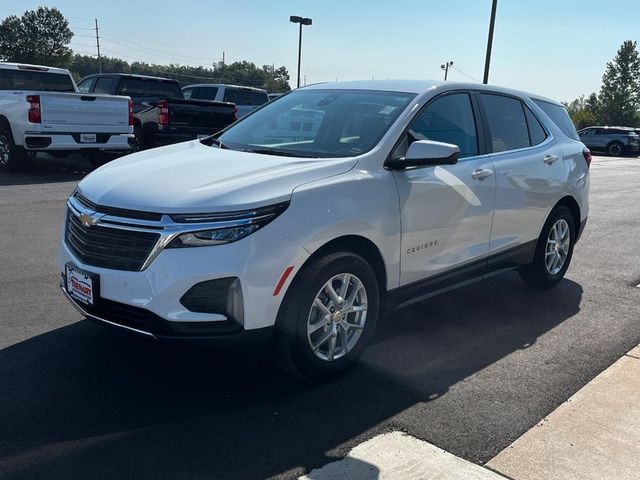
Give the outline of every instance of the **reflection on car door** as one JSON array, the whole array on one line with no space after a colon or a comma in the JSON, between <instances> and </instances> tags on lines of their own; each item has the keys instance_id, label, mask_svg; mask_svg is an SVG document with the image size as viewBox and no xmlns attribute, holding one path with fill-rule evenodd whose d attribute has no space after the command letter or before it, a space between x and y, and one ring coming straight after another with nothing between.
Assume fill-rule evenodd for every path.
<instances>
[{"instance_id":1,"label":"reflection on car door","mask_svg":"<svg viewBox=\"0 0 640 480\"><path fill-rule=\"evenodd\" d=\"M551 207L559 198L564 180L564 167L561 149L530 108L517 98L498 94L481 94L480 97L487 121L487 131L492 151L488 154L495 168L497 182L495 208L491 238L491 250L492 260L517 264L529 262L542 227ZM499 252L506 254L498 257Z\"/></svg>"},{"instance_id":2,"label":"reflection on car door","mask_svg":"<svg viewBox=\"0 0 640 480\"><path fill-rule=\"evenodd\" d=\"M477 125L478 112L473 107L471 95L465 91L441 95L431 102L417 115L392 155L402 157L411 141L427 139L459 145L461 152L458 164L393 171L399 191L402 224L401 257L401 284L406 285L435 275L441 272L486 258L489 252L490 233L495 193L495 179L492 162L484 153Z\"/></svg>"}]
</instances>

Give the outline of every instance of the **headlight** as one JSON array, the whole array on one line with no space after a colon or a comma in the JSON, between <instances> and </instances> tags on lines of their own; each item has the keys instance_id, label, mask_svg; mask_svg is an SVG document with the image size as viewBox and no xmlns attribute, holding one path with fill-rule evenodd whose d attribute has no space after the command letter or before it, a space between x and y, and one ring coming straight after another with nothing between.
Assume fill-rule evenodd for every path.
<instances>
[{"instance_id":1,"label":"headlight","mask_svg":"<svg viewBox=\"0 0 640 480\"><path fill-rule=\"evenodd\" d=\"M288 202L247 211L224 213L171 215L171 219L178 224L184 224L193 223L194 230L179 234L172 240L166 248L177 248L207 246L224 244L234 242L246 237L269 223L283 212L288 206ZM196 227L208 227L195 230Z\"/></svg>"}]
</instances>

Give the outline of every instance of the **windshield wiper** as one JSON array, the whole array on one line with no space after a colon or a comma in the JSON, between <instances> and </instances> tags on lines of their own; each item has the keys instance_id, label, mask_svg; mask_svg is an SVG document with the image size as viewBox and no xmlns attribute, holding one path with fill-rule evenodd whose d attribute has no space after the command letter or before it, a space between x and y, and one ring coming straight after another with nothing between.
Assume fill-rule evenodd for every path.
<instances>
[{"instance_id":1,"label":"windshield wiper","mask_svg":"<svg viewBox=\"0 0 640 480\"><path fill-rule=\"evenodd\" d=\"M266 148L261 148L245 149L242 151L247 152L254 153L271 155L292 157L311 158L319 158L318 156L307 154L303 154L270 148L264 147Z\"/></svg>"},{"instance_id":2,"label":"windshield wiper","mask_svg":"<svg viewBox=\"0 0 640 480\"><path fill-rule=\"evenodd\" d=\"M220 149L230 149L230 147L229 147L221 141L216 138L212 135L213 136L206 137L201 140L201 143L210 146L213 144L217 145Z\"/></svg>"}]
</instances>

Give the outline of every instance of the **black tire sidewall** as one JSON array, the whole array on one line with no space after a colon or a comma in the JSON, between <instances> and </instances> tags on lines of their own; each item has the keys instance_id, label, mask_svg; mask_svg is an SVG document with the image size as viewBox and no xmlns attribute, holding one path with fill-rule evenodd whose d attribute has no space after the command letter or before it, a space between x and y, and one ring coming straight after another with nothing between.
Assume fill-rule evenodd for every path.
<instances>
[{"instance_id":1,"label":"black tire sidewall","mask_svg":"<svg viewBox=\"0 0 640 480\"><path fill-rule=\"evenodd\" d=\"M561 206L553 210L543 228L537 247L533 265L536 271L536 275L544 282L545 286L552 286L558 283L564 276L570 264L572 257L576 235L575 222L573 216L567 207ZM564 219L569 226L570 234L570 245L568 255L562 268L557 274L553 275L547 270L545 257L547 241L550 232L554 224L560 219Z\"/></svg>"},{"instance_id":2,"label":"black tire sidewall","mask_svg":"<svg viewBox=\"0 0 640 480\"><path fill-rule=\"evenodd\" d=\"M289 337L283 340L289 343L290 353L296 368L303 377L314 379L328 378L341 372L354 362L363 352L374 333L379 313L379 295L377 278L373 269L361 256L348 252L336 252L320 258L300 272L285 297L277 323L278 334ZM322 287L331 277L343 273L349 273L358 277L363 283L367 296L367 319L362 334L354 348L342 358L329 362L318 358L312 351L307 338L307 320L313 301Z\"/></svg>"},{"instance_id":3,"label":"black tire sidewall","mask_svg":"<svg viewBox=\"0 0 640 480\"><path fill-rule=\"evenodd\" d=\"M9 131L4 128L0 128L0 135L4 136L7 140L9 147L9 156L7 164L0 164L0 171L9 171L7 172L15 171L19 167L21 162L26 163L27 158L27 154L25 150L21 147L15 145L12 135Z\"/></svg>"}]
</instances>

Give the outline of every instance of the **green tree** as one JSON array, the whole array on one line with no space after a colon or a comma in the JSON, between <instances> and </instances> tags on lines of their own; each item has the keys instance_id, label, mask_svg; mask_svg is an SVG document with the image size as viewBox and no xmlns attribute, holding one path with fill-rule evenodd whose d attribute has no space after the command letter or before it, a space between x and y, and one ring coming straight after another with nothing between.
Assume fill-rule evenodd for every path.
<instances>
[{"instance_id":1,"label":"green tree","mask_svg":"<svg viewBox=\"0 0 640 480\"><path fill-rule=\"evenodd\" d=\"M579 129L597 124L599 120L599 108L597 95L594 93L587 98L583 95L569 103L565 103L568 112L576 128Z\"/></svg>"},{"instance_id":2,"label":"green tree","mask_svg":"<svg viewBox=\"0 0 640 480\"><path fill-rule=\"evenodd\" d=\"M44 64L54 66L65 66L71 57L72 51L68 46L73 36L67 20L57 8L39 7L35 10L30 10L25 12L22 17L10 16L4 19L0 25L0 56L3 60L24 63Z\"/></svg>"},{"instance_id":3,"label":"green tree","mask_svg":"<svg viewBox=\"0 0 640 480\"><path fill-rule=\"evenodd\" d=\"M640 105L640 55L638 54L636 42L628 40L622 44L613 60L607 63L598 100L600 119L602 123L611 125L637 126L640 122L640 116L638 112Z\"/></svg>"}]
</instances>

